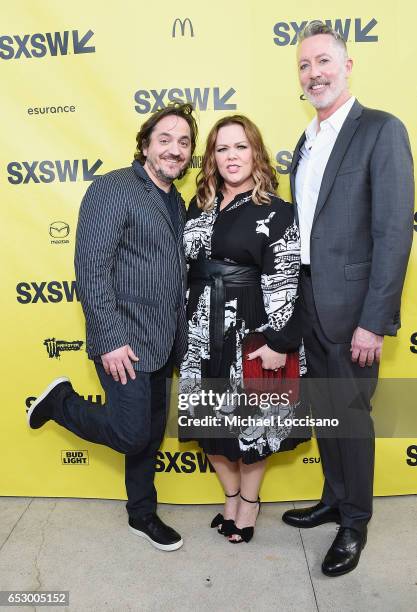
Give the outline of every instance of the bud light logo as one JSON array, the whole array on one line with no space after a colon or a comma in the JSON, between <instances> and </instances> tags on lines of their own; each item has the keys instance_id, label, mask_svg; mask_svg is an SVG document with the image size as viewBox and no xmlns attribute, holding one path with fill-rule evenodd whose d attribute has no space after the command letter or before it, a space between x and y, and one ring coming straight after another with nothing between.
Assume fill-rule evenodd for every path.
<instances>
[{"instance_id":1,"label":"bud light logo","mask_svg":"<svg viewBox=\"0 0 417 612\"><path fill-rule=\"evenodd\" d=\"M64 465L89 465L89 455L87 450L61 450L61 463Z\"/></svg>"}]
</instances>

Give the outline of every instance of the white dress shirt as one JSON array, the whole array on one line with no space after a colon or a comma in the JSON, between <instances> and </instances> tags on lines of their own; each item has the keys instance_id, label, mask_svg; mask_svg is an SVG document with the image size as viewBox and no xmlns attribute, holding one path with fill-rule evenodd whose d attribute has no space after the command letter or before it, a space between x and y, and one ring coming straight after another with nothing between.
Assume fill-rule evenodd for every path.
<instances>
[{"instance_id":1,"label":"white dress shirt","mask_svg":"<svg viewBox=\"0 0 417 612\"><path fill-rule=\"evenodd\" d=\"M300 156L295 179L295 193L298 211L300 233L301 239L301 263L310 265L310 238L313 220L323 176L329 158L338 135L345 120L355 101L353 96L328 118L319 124L316 116L305 130L306 139L300 150Z\"/></svg>"}]
</instances>

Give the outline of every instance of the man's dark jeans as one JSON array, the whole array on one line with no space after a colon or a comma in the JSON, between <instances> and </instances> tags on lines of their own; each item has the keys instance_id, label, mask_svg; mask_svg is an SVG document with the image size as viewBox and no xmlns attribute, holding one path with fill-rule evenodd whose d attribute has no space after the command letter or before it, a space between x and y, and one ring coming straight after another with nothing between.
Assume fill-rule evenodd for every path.
<instances>
[{"instance_id":1,"label":"man's dark jeans","mask_svg":"<svg viewBox=\"0 0 417 612\"><path fill-rule=\"evenodd\" d=\"M111 375L107 375L101 363L95 363L98 376L106 395L106 403L101 406L84 399L74 391L61 406L57 406L53 417L56 422L85 440L105 445L125 455L125 480L128 499L127 510L130 517L139 518L156 511L157 497L154 481L156 457L157 450L161 444L164 434L169 403L169 380L172 376L173 367L171 358L160 370L151 373L135 372L137 378L132 381L128 375L126 385L114 381Z\"/></svg>"}]
</instances>

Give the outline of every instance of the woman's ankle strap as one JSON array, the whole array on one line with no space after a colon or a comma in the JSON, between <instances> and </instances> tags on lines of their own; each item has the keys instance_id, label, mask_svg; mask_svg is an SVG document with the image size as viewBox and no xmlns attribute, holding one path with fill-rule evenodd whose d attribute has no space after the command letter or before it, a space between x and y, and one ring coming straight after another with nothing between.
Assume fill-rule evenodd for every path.
<instances>
[{"instance_id":1,"label":"woman's ankle strap","mask_svg":"<svg viewBox=\"0 0 417 612\"><path fill-rule=\"evenodd\" d=\"M226 492L225 495L225 497L230 498L232 498L238 496L240 494L240 490L238 490L237 493L230 495L229 496Z\"/></svg>"},{"instance_id":2,"label":"woman's ankle strap","mask_svg":"<svg viewBox=\"0 0 417 612\"><path fill-rule=\"evenodd\" d=\"M240 498L245 501L245 502L254 504L260 502L260 498L258 496L257 500L249 500L244 497L241 495L240 494Z\"/></svg>"}]
</instances>

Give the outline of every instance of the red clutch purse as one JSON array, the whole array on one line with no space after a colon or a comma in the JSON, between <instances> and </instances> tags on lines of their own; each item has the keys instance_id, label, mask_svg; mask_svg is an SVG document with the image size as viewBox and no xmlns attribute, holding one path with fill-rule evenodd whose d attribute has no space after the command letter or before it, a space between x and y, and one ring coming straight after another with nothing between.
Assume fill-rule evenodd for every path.
<instances>
[{"instance_id":1,"label":"red clutch purse","mask_svg":"<svg viewBox=\"0 0 417 612\"><path fill-rule=\"evenodd\" d=\"M299 395L299 380L300 376L299 359L299 351L288 353L284 368L280 368L276 371L263 369L261 358L257 358L250 360L246 359L248 355L267 343L262 333L254 332L244 338L242 348L243 380L246 393L254 393L258 395L261 393L277 393L281 395L287 393L291 403L298 401Z\"/></svg>"}]
</instances>

